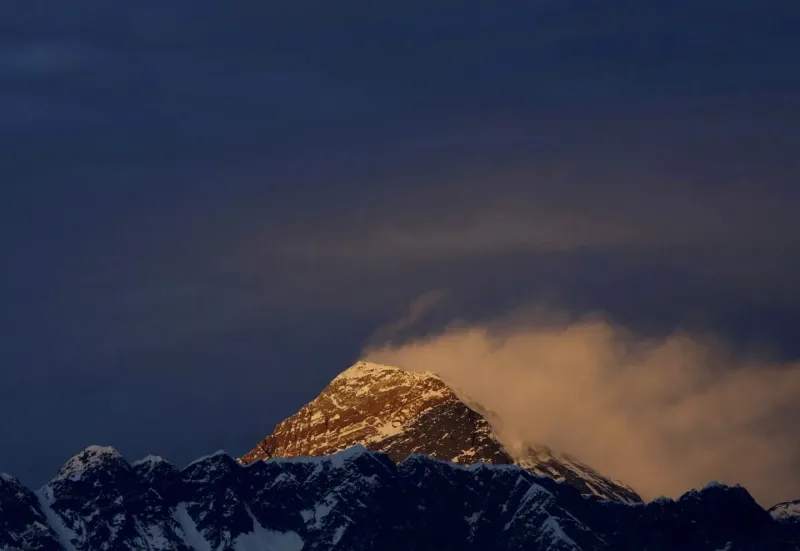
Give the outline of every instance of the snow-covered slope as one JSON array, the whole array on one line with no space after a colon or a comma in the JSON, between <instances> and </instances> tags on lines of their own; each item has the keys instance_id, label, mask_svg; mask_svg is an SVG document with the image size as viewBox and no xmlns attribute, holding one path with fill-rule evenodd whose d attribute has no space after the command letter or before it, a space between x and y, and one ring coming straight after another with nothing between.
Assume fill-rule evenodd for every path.
<instances>
[{"instance_id":1,"label":"snow-covered slope","mask_svg":"<svg viewBox=\"0 0 800 551\"><path fill-rule=\"evenodd\" d=\"M604 476L570 456L554 454L546 445L531 446L521 452L511 452L492 427L501 421L465 397L461 397L435 374L414 372L368 362L358 362L335 378L315 399L276 427L273 432L239 460L246 464L273 457L314 456L331 454L357 444L386 453L397 462L416 453L467 465L479 462L498 464L518 464L533 473L571 483L585 494L618 501L633 503L642 501L634 490L620 482Z\"/></svg>"},{"instance_id":2,"label":"snow-covered slope","mask_svg":"<svg viewBox=\"0 0 800 551\"><path fill-rule=\"evenodd\" d=\"M792 501L778 504L772 507L769 511L773 518L779 521L789 523L795 523L800 525L800 499Z\"/></svg>"},{"instance_id":3,"label":"snow-covered slope","mask_svg":"<svg viewBox=\"0 0 800 551\"><path fill-rule=\"evenodd\" d=\"M713 485L675 500L662 499L648 504L629 505L584 497L574 486L535 475L519 466L478 463L466 466L414 454L398 464L387 455L357 446L327 457L276 458L243 466L222 451L199 459L180 470L156 455L129 464L114 448L92 446L68 461L51 482L35 493L10 476L0 474L0 550L87 551L310 551L315 550L380 551L690 551L743 550L796 551L800 530L774 520L742 488Z\"/></svg>"}]
</instances>

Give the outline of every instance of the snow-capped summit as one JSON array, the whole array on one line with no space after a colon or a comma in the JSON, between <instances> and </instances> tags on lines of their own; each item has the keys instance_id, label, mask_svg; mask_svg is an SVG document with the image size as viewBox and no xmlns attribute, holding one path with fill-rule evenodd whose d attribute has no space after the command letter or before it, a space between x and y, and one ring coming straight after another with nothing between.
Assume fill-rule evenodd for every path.
<instances>
[{"instance_id":1,"label":"snow-capped summit","mask_svg":"<svg viewBox=\"0 0 800 551\"><path fill-rule=\"evenodd\" d=\"M114 447L93 445L86 448L71 458L62 466L53 481L65 481L78 482L82 480L86 474L94 470L108 462L115 462L124 461L121 454Z\"/></svg>"},{"instance_id":2,"label":"snow-capped summit","mask_svg":"<svg viewBox=\"0 0 800 551\"><path fill-rule=\"evenodd\" d=\"M99 470L107 469L117 470L121 468L129 470L130 466L116 449L110 446L89 446L62 465L55 477L50 482L50 487L60 484L79 483Z\"/></svg>"},{"instance_id":3,"label":"snow-capped summit","mask_svg":"<svg viewBox=\"0 0 800 551\"><path fill-rule=\"evenodd\" d=\"M511 462L499 445L490 438L490 428L480 415L466 407L440 378L430 373L418 373L368 362L359 362L337 376L318 397L283 422L252 451L241 459L245 463L277 456L281 457L329 455L361 443L368 449L385 451L397 462L412 453L421 453L456 462L470 462L470 458L500 463Z\"/></svg>"},{"instance_id":4,"label":"snow-capped summit","mask_svg":"<svg viewBox=\"0 0 800 551\"><path fill-rule=\"evenodd\" d=\"M439 377L431 372L415 372L404 370L400 368L388 365L365 361L359 361L335 377L332 381L350 381L352 385L362 384L371 385L374 380L390 377L399 377L411 379L418 381L428 379L439 379Z\"/></svg>"},{"instance_id":5,"label":"snow-capped summit","mask_svg":"<svg viewBox=\"0 0 800 551\"><path fill-rule=\"evenodd\" d=\"M533 446L516 451L505 445L495 429L501 422L493 413L483 411L479 405L455 391L434 373L410 371L391 366L361 361L341 373L311 402L294 415L277 425L274 431L239 460L245 464L274 457L314 456L329 455L359 444L370 450L386 452L396 463L413 454L421 454L465 465L481 462L496 464L516 464L535 474L570 483L586 494L629 503L642 501L634 491L620 482L604 477L586 465L566 455L557 455L545 446Z\"/></svg>"}]
</instances>

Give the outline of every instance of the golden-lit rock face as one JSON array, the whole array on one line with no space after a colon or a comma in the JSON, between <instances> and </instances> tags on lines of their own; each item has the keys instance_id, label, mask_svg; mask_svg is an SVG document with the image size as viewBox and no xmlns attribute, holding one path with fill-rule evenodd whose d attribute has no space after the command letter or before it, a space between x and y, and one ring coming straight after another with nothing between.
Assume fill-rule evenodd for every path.
<instances>
[{"instance_id":1,"label":"golden-lit rock face","mask_svg":"<svg viewBox=\"0 0 800 551\"><path fill-rule=\"evenodd\" d=\"M315 400L305 406L296 414L280 423L256 448L240 459L246 463L272 457L328 455L357 444L387 453L397 462L411 454L419 453L450 461L468 464L478 461L497 463L511 463L511 458L491 435L491 428L483 417L466 406L441 379L430 373L416 373L365 362L359 362L333 380Z\"/></svg>"},{"instance_id":2,"label":"golden-lit rock face","mask_svg":"<svg viewBox=\"0 0 800 551\"><path fill-rule=\"evenodd\" d=\"M412 454L422 454L465 465L481 462L497 464L517 464L534 473L571 483L586 494L625 501L641 501L636 493L618 482L604 477L587 466L567 456L556 456L544 446L530 447L521 453L513 454L503 445L484 416L462 400L437 376L431 373L418 373L367 362L359 362L335 378L318 397L281 423L252 450L239 459L246 464L275 457L314 456L328 455L360 444L371 450L384 452L398 463Z\"/></svg>"}]
</instances>

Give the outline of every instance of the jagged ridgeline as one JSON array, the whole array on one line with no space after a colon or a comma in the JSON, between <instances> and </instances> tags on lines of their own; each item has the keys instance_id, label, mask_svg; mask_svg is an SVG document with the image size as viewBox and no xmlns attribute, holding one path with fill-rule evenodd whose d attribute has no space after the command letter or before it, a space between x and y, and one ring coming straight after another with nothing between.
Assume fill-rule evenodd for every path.
<instances>
[{"instance_id":1,"label":"jagged ridgeline","mask_svg":"<svg viewBox=\"0 0 800 551\"><path fill-rule=\"evenodd\" d=\"M496 433L501 420L452 389L433 374L411 372L361 361L335 378L320 396L282 423L250 452L237 460L222 452L203 457L180 470L157 455L129 463L112 447L91 446L68 461L46 486L34 492L9 475L0 474L0 550L87 551L299 551L303 550L460 551L800 551L800 501L781 503L765 512L743 488L713 484L675 500L661 498L645 505L633 489L600 474L578 460L536 444L513 454Z\"/></svg>"},{"instance_id":2,"label":"jagged ridgeline","mask_svg":"<svg viewBox=\"0 0 800 551\"><path fill-rule=\"evenodd\" d=\"M628 504L582 495L576 487L534 474L518 466L480 464L462 466L415 454L398 464L384 453L367 451L359 445L330 457L273 459L244 466L223 452L204 457L180 470L157 456L129 463L112 448L91 447L66 463L52 481L35 493L8 475L0 477L0 549L79 551L123 550L232 551L370 550L435 551L448 550L607 551L713 551L722 550L796 551L800 538L800 524L787 503L771 514L763 510L743 488L713 484L675 500L660 499L648 504Z\"/></svg>"},{"instance_id":3,"label":"jagged ridgeline","mask_svg":"<svg viewBox=\"0 0 800 551\"><path fill-rule=\"evenodd\" d=\"M335 378L315 399L283 422L251 451L240 459L244 463L276 457L311 456L327 455L360 444L371 450L384 452L397 463L414 452L464 465L480 462L495 464L516 464L533 473L568 482L585 494L628 503L642 502L639 494L621 482L602 475L587 465L567 455L556 455L545 445L532 445L516 452L502 442L496 428L502 421L467 397L460 396L441 379L432 373L418 373L368 362L359 362Z\"/></svg>"}]
</instances>

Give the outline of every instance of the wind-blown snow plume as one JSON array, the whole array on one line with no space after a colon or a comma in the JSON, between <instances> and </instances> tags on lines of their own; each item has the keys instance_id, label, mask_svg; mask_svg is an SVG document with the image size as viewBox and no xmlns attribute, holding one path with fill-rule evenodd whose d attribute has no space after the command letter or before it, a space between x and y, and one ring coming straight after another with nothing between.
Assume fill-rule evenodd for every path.
<instances>
[{"instance_id":1,"label":"wind-blown snow plume","mask_svg":"<svg viewBox=\"0 0 800 551\"><path fill-rule=\"evenodd\" d=\"M660 339L645 339L604 320L594 318L555 327L518 323L459 328L399 345L367 348L366 358L413 370L432 371L500 415L507 438L521 442L538 441L573 454L601 471L629 483L646 498L667 495L674 496L712 480L745 484L765 506L800 495L800 444L795 423L800 417L800 362L781 364L738 358L717 340L678 332Z\"/></svg>"}]
</instances>

